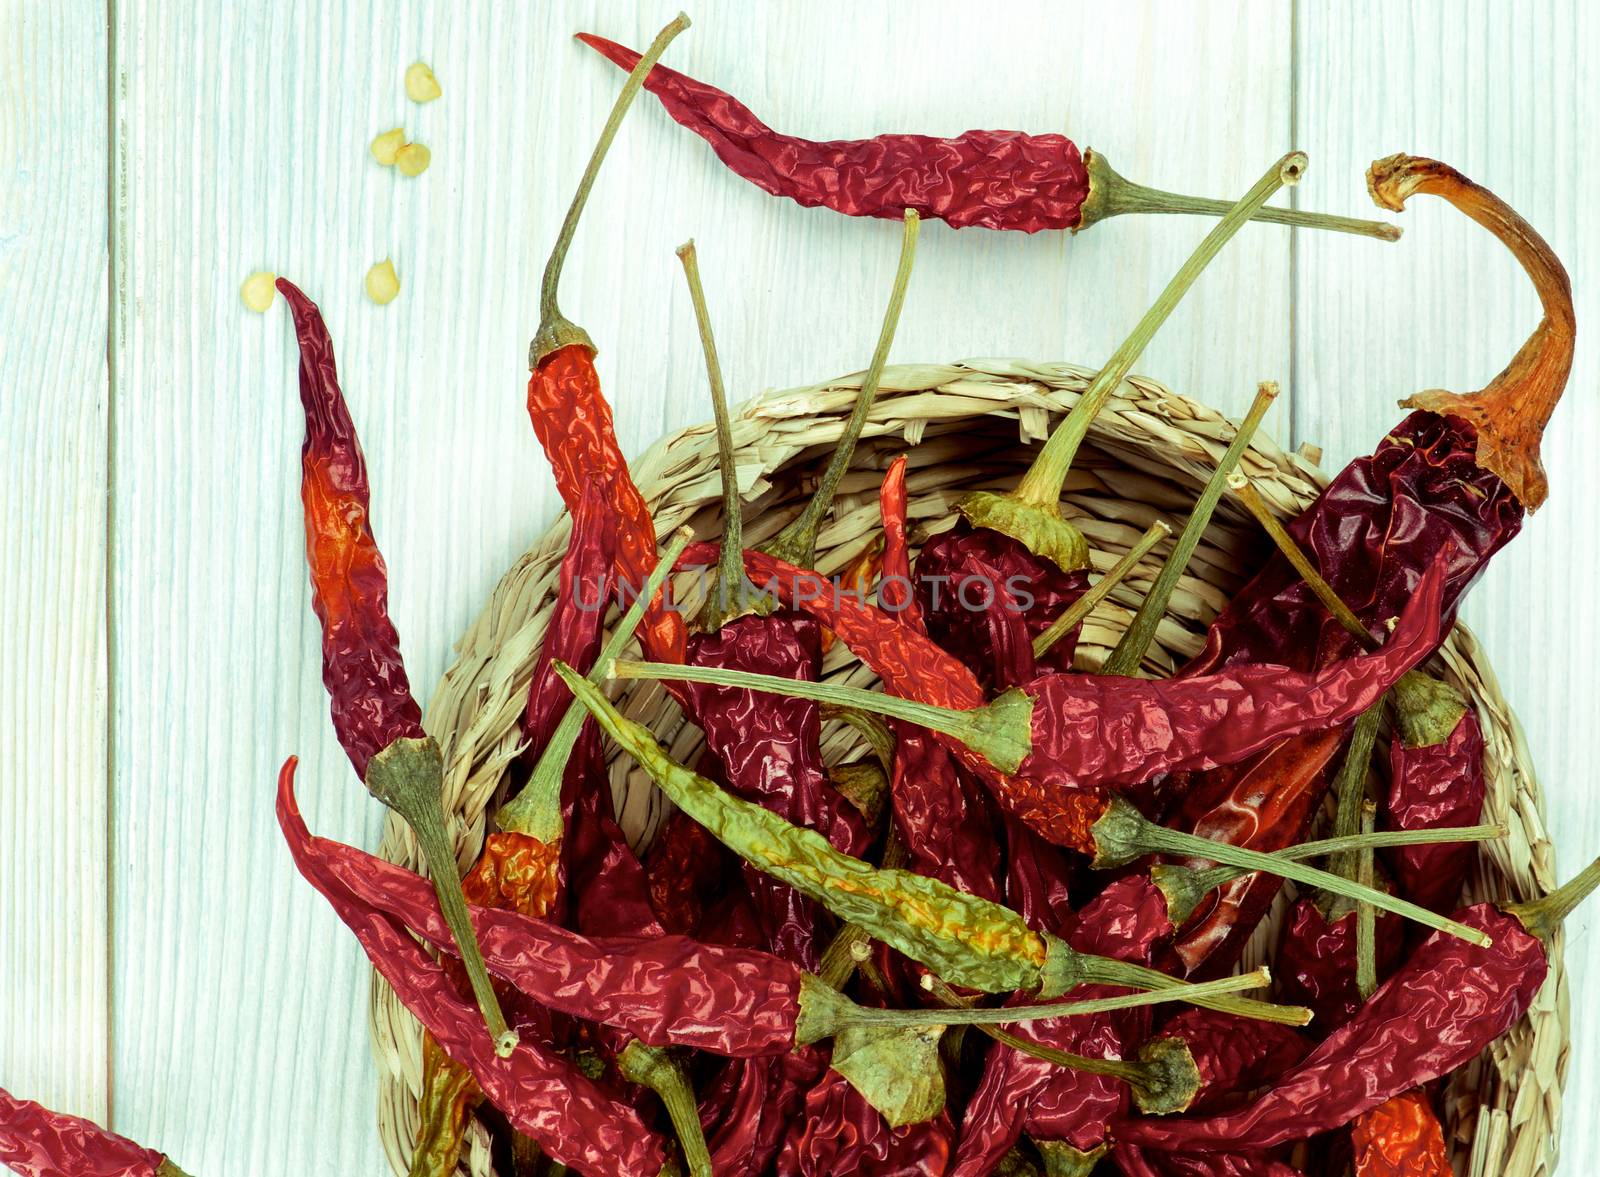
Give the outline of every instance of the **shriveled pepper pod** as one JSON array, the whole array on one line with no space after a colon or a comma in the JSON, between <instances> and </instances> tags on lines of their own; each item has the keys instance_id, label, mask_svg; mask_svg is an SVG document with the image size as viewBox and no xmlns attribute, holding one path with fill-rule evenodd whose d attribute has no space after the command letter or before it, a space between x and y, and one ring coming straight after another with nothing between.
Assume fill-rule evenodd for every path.
<instances>
[{"instance_id":1,"label":"shriveled pepper pod","mask_svg":"<svg viewBox=\"0 0 1600 1177\"><path fill-rule=\"evenodd\" d=\"M1416 1088L1392 1098L1357 1117L1352 1126L1355 1177L1454 1177L1445 1143L1442 1126L1425 1090Z\"/></svg>"},{"instance_id":2,"label":"shriveled pepper pod","mask_svg":"<svg viewBox=\"0 0 1600 1177\"><path fill-rule=\"evenodd\" d=\"M910 134L885 134L870 139L817 142L774 132L733 96L670 68L657 66L644 83L674 120L702 137L729 169L772 195L786 197L806 207L823 206L847 215L895 218L906 206L958 228L969 226L1029 232L1051 229L1078 231L1106 218L1127 213L1174 213L1219 216L1229 212L1229 202L1163 192L1132 183L1116 173L1097 151L1082 151L1064 135L972 130L952 139ZM1401 232L1389 224L1288 209L1262 208L1252 219L1351 233L1387 240L1396 240ZM594 34L580 33L578 38L622 69L637 69L638 53Z\"/></svg>"},{"instance_id":3,"label":"shriveled pepper pod","mask_svg":"<svg viewBox=\"0 0 1600 1177\"><path fill-rule=\"evenodd\" d=\"M569 510L575 509L587 481L598 475L613 478L618 530L617 572L633 586L643 583L656 557L656 534L648 507L630 476L615 433L611 409L602 392L594 361L596 347L586 332L561 313L557 298L562 267L602 161L648 70L677 35L689 26L689 19L681 13L660 32L618 96L582 176L544 270L539 299L540 323L530 344L527 404L533 428L552 468L559 492ZM664 604L652 607L640 633L652 658L677 661L682 659L685 633L683 618Z\"/></svg>"},{"instance_id":4,"label":"shriveled pepper pod","mask_svg":"<svg viewBox=\"0 0 1600 1177\"><path fill-rule=\"evenodd\" d=\"M400 815L413 830L458 943L473 991L499 1051L509 1053L518 1039L505 1020L472 935L443 803L443 767L441 750L422 727L420 708L411 693L395 629L387 614L387 570L369 524L370 490L364 458L339 382L331 339L317 306L285 278L276 283L293 313L300 356L299 387L307 425L301 459L307 559L313 588L312 605L322 627L323 680L331 698L331 715L339 740L369 792Z\"/></svg>"},{"instance_id":5,"label":"shriveled pepper pod","mask_svg":"<svg viewBox=\"0 0 1600 1177\"><path fill-rule=\"evenodd\" d=\"M1395 1096L1428 1083L1467 1063L1521 1018L1535 998L1549 971L1545 943L1568 914L1600 884L1600 859L1544 899L1499 907L1482 903L1457 911L1456 918L1493 939L1489 947L1474 946L1440 934L1431 935L1348 1022L1330 1035L1272 1087L1243 1106L1203 1118L1129 1118L1116 1126L1117 1140L1140 1147L1179 1150L1218 1148L1258 1150L1339 1127ZM1359 1085L1343 1081L1352 1072L1362 1076Z\"/></svg>"},{"instance_id":6,"label":"shriveled pepper pod","mask_svg":"<svg viewBox=\"0 0 1600 1177\"><path fill-rule=\"evenodd\" d=\"M48 1110L37 1103L17 1098L0 1088L0 1164L23 1177L187 1177L181 1169L159 1152L143 1147L84 1118Z\"/></svg>"}]
</instances>

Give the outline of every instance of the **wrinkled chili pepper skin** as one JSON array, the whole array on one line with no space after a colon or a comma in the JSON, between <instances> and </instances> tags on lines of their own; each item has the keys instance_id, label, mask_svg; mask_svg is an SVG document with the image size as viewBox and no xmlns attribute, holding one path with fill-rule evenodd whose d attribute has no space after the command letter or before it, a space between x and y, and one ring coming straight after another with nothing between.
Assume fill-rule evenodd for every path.
<instances>
[{"instance_id":1,"label":"wrinkled chili pepper skin","mask_svg":"<svg viewBox=\"0 0 1600 1177\"><path fill-rule=\"evenodd\" d=\"M721 764L720 780L732 793L767 807L794 824L815 830L844 852L859 856L870 840L860 814L829 784L820 753L820 707L816 702L703 684L685 684L694 719L705 733L707 745ZM714 634L697 634L689 641L687 660L691 663L814 681L821 675L821 630L815 619L782 611L774 615L736 618ZM820 965L821 949L831 929L831 920L818 906L783 884L747 867L744 879L761 915L770 950L813 971Z\"/></svg>"},{"instance_id":2,"label":"wrinkled chili pepper skin","mask_svg":"<svg viewBox=\"0 0 1600 1177\"><path fill-rule=\"evenodd\" d=\"M630 591L641 591L657 559L656 533L648 507L629 474L615 434L611 408L602 393L591 350L579 343L560 348L539 360L528 385L528 409L534 430L551 466L560 494L569 510L576 511L586 483L597 476L611 478L613 485L613 508L616 525L616 570ZM686 633L682 615L667 606L665 591L660 602L654 603L639 626L640 639L652 659L682 663Z\"/></svg>"},{"instance_id":3,"label":"wrinkled chili pepper skin","mask_svg":"<svg viewBox=\"0 0 1600 1177\"><path fill-rule=\"evenodd\" d=\"M1424 576L1388 642L1380 650L1339 660L1316 672L1293 671L1280 665L1234 665L1216 674L1172 680L1149 680L1053 673L1041 675L1024 687L1033 703L1032 748L1015 775L1041 784L1069 788L1103 788L1135 784L1162 773L1206 769L1237 762L1284 739L1350 721L1382 696L1399 677L1430 654L1440 638L1440 576Z\"/></svg>"},{"instance_id":4,"label":"wrinkled chili pepper skin","mask_svg":"<svg viewBox=\"0 0 1600 1177\"><path fill-rule=\"evenodd\" d=\"M1452 1177L1453 1172L1444 1142L1442 1127L1425 1092L1419 1088L1394 1097L1359 1117L1352 1127L1355 1177Z\"/></svg>"},{"instance_id":5,"label":"wrinkled chili pepper skin","mask_svg":"<svg viewBox=\"0 0 1600 1177\"><path fill-rule=\"evenodd\" d=\"M645 862L652 909L668 933L680 935L700 935L702 922L707 914L705 899L734 868L735 858L716 838L680 810L675 810L667 819L646 853Z\"/></svg>"},{"instance_id":6,"label":"wrinkled chili pepper skin","mask_svg":"<svg viewBox=\"0 0 1600 1177\"><path fill-rule=\"evenodd\" d=\"M550 1008L620 1029L652 1046L689 1046L731 1056L757 1056L792 1050L799 1008L800 970L769 954L712 945L678 936L587 938L546 921L496 909L473 907L470 912L487 960L493 972ZM426 879L354 848L310 835L292 806L292 792L280 794L280 822L298 866L314 885L340 893L387 920L397 921L447 952L453 940Z\"/></svg>"},{"instance_id":7,"label":"wrinkled chili pepper skin","mask_svg":"<svg viewBox=\"0 0 1600 1177\"><path fill-rule=\"evenodd\" d=\"M1103 1143L1107 1123L1127 1110L1128 1086L1118 1078L1063 1068L996 1042L990 1049L980 1083L967 1107L951 1177L980 1177L989 1174L1025 1131L1034 1138L1063 1141L1086 1153ZM1084 908L1065 938L1074 949L1143 964L1167 929L1164 899L1146 880L1131 876L1113 882ZM1014 1028L1013 1032L1041 1044L1091 1057L1119 1058L1147 1025L1147 1010L1130 1011L1049 1019ZM1080 986L1072 991L1073 1000L1087 1000L1126 992L1110 986ZM1011 1002L1026 1000L1025 995L1013 995Z\"/></svg>"},{"instance_id":8,"label":"wrinkled chili pepper skin","mask_svg":"<svg viewBox=\"0 0 1600 1177\"><path fill-rule=\"evenodd\" d=\"M98 1126L88 1120L47 1109L32 1101L20 1100L0 1088L0 1163L23 1177L165 1177L176 1170L162 1170L165 1156Z\"/></svg>"},{"instance_id":9,"label":"wrinkled chili pepper skin","mask_svg":"<svg viewBox=\"0 0 1600 1177\"><path fill-rule=\"evenodd\" d=\"M1321 1032L1331 1031L1351 1019L1364 1002L1357 985L1356 913L1352 910L1331 922L1312 898L1297 899L1284 925L1273 967L1280 1002L1307 1006L1313 1010L1315 1027ZM1401 919L1386 913L1377 913L1374 941L1378 978L1386 977L1398 964L1404 952L1405 932Z\"/></svg>"},{"instance_id":10,"label":"wrinkled chili pepper skin","mask_svg":"<svg viewBox=\"0 0 1600 1177\"><path fill-rule=\"evenodd\" d=\"M964 521L929 540L918 557L916 586L920 610L927 619L927 632L934 641L961 659L989 691L1021 684L1041 669L1071 670L1079 628L1061 638L1036 665L1030 642L1083 594L1089 584L1086 570L1064 571L1052 561L1038 556L1012 537L986 528L974 529ZM1004 624L1011 618L1021 622L1017 627ZM991 621L990 613L1002 614Z\"/></svg>"},{"instance_id":11,"label":"wrinkled chili pepper skin","mask_svg":"<svg viewBox=\"0 0 1600 1177\"><path fill-rule=\"evenodd\" d=\"M907 208L957 227L975 226L1028 232L1077 228L1089 189L1089 176L1078 147L1062 135L973 130L951 139L911 134L880 135L870 139L816 142L774 132L733 96L658 64L645 79L645 88L658 97L671 117L704 139L729 169L772 195L787 197L806 207L824 206L847 215L900 219ZM585 32L577 37L625 71L632 69L640 55L620 45Z\"/></svg>"},{"instance_id":12,"label":"wrinkled chili pepper skin","mask_svg":"<svg viewBox=\"0 0 1600 1177\"><path fill-rule=\"evenodd\" d=\"M1181 1039L1188 1047L1200 1075L1201 1086L1190 1106L1190 1112L1206 1111L1278 1078L1286 1069L1299 1063L1311 1049L1312 1041L1288 1026L1190 1005L1160 1025L1160 1036Z\"/></svg>"},{"instance_id":13,"label":"wrinkled chili pepper skin","mask_svg":"<svg viewBox=\"0 0 1600 1177\"><path fill-rule=\"evenodd\" d=\"M1383 811L1386 829L1416 830L1469 825L1480 820L1487 788L1484 738L1476 713L1468 709L1443 743L1409 748L1397 733L1390 747L1391 780ZM1471 844L1442 844L1436 845L1393 848L1385 852L1385 861L1394 874L1398 893L1437 912L1454 907L1476 852Z\"/></svg>"},{"instance_id":14,"label":"wrinkled chili pepper skin","mask_svg":"<svg viewBox=\"0 0 1600 1177\"><path fill-rule=\"evenodd\" d=\"M1326 790L1330 763L1344 740L1343 729L1330 728L1292 738L1239 764L1191 776L1183 783L1178 811L1167 824L1209 839L1267 852L1278 851L1304 838ZM1166 971L1207 980L1226 973L1283 886L1281 880L1259 872L1234 879L1210 892L1163 955Z\"/></svg>"},{"instance_id":15,"label":"wrinkled chili pepper skin","mask_svg":"<svg viewBox=\"0 0 1600 1177\"><path fill-rule=\"evenodd\" d=\"M1147 1151L1120 1144L1113 1151L1112 1156L1120 1171L1127 1177L1303 1177L1302 1172L1267 1155L1258 1153L1178 1152Z\"/></svg>"},{"instance_id":16,"label":"wrinkled chili pepper skin","mask_svg":"<svg viewBox=\"0 0 1600 1177\"><path fill-rule=\"evenodd\" d=\"M1261 1149L1339 1127L1394 1096L1439 1077L1466 1063L1519 1019L1533 1001L1549 970L1544 946L1516 917L1485 904L1462 909L1454 918L1493 937L1492 947L1479 948L1438 932L1430 936L1350 1021L1323 1040L1301 1063L1284 1074L1275 1086L1241 1108L1204 1118L1129 1118L1115 1127L1118 1140L1138 1146L1181 1151L1212 1149Z\"/></svg>"},{"instance_id":17,"label":"wrinkled chili pepper skin","mask_svg":"<svg viewBox=\"0 0 1600 1177\"><path fill-rule=\"evenodd\" d=\"M1492 556L1520 530L1525 510L1498 476L1476 465L1477 431L1460 419L1417 410L1398 423L1371 455L1351 462L1287 528L1341 598L1372 628L1401 612L1432 562L1443 552L1447 565L1441 615L1452 621L1460 601ZM1210 674L1224 665L1277 660L1305 668L1342 656L1354 643L1281 556L1276 555L1213 622L1203 651L1182 670L1184 675Z\"/></svg>"},{"instance_id":18,"label":"wrinkled chili pepper skin","mask_svg":"<svg viewBox=\"0 0 1600 1177\"><path fill-rule=\"evenodd\" d=\"M776 1177L835 1177L846 1173L863 1177L936 1177L945 1173L950 1157L954 1128L948 1109L930 1120L893 1129L837 1071L830 1070L806 1095L803 1116L792 1123L777 1162Z\"/></svg>"},{"instance_id":19,"label":"wrinkled chili pepper skin","mask_svg":"<svg viewBox=\"0 0 1600 1177\"><path fill-rule=\"evenodd\" d=\"M488 1099L505 1114L514 1128L535 1140L555 1160L580 1170L656 1177L669 1155L663 1141L635 1112L588 1078L570 1061L524 1037L508 1057L500 1058L476 1008L461 998L445 970L412 938L405 926L359 896L325 868L327 845L311 837L295 803L292 788L294 762L291 758L280 777L278 819L300 872L327 900L358 939L370 962L449 1057L468 1068ZM358 874L377 876L381 860L362 855ZM398 880L387 876L379 887L391 886ZM493 913L501 919L519 919L508 913ZM441 917L438 929L449 939ZM424 889L429 884L412 875Z\"/></svg>"},{"instance_id":20,"label":"wrinkled chili pepper skin","mask_svg":"<svg viewBox=\"0 0 1600 1177\"><path fill-rule=\"evenodd\" d=\"M329 694L334 728L358 775L364 779L369 759L398 738L424 738L420 709L411 692L399 648L398 635L387 613L387 570L370 525L370 488L364 456L339 383L332 342L318 307L287 279L276 282L293 315L300 354L299 387L307 427L302 449L302 490L313 607L323 630L323 679Z\"/></svg>"}]
</instances>

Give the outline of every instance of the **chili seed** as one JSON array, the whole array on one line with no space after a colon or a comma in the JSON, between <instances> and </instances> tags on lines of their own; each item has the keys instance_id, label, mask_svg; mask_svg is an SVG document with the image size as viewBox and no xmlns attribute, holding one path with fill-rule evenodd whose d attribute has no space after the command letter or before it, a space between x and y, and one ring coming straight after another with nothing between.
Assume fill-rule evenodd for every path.
<instances>
[{"instance_id":1,"label":"chili seed","mask_svg":"<svg viewBox=\"0 0 1600 1177\"><path fill-rule=\"evenodd\" d=\"M431 68L423 62L417 62L410 66L405 73L405 86L408 97L414 102L421 104L437 99L442 95L442 90Z\"/></svg>"},{"instance_id":2,"label":"chili seed","mask_svg":"<svg viewBox=\"0 0 1600 1177\"><path fill-rule=\"evenodd\" d=\"M395 166L398 152L405 146L405 131L401 128L395 128L374 138L370 145L370 151L375 160L382 166Z\"/></svg>"},{"instance_id":3,"label":"chili seed","mask_svg":"<svg viewBox=\"0 0 1600 1177\"><path fill-rule=\"evenodd\" d=\"M241 299L247 308L258 313L263 313L270 308L276 296L276 275L266 271L258 271L249 275L242 284L240 289Z\"/></svg>"},{"instance_id":4,"label":"chili seed","mask_svg":"<svg viewBox=\"0 0 1600 1177\"><path fill-rule=\"evenodd\" d=\"M431 161L431 153L427 147L414 143L407 143L399 149L396 155L395 164L400 172L409 177L419 176L427 169Z\"/></svg>"},{"instance_id":5,"label":"chili seed","mask_svg":"<svg viewBox=\"0 0 1600 1177\"><path fill-rule=\"evenodd\" d=\"M391 260L386 258L369 269L365 279L365 287L368 297L377 305L386 305L396 298L400 289L400 282Z\"/></svg>"}]
</instances>

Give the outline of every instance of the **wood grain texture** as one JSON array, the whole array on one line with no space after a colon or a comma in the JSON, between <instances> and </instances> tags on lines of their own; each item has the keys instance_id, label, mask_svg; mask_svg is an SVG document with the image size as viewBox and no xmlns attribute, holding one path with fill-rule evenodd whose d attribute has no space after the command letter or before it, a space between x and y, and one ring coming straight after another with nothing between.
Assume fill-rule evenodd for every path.
<instances>
[{"instance_id":1,"label":"wood grain texture","mask_svg":"<svg viewBox=\"0 0 1600 1177\"><path fill-rule=\"evenodd\" d=\"M0 12L0 247L0 531L0 1087L99 1119L108 1111L106 487L107 461L106 35L103 9L25 0Z\"/></svg>"},{"instance_id":2,"label":"wood grain texture","mask_svg":"<svg viewBox=\"0 0 1600 1177\"><path fill-rule=\"evenodd\" d=\"M458 6L113 0L109 77L104 5L24 2L1 17L0 333L3 567L0 597L0 1084L94 1115L159 1146L193 1172L381 1172L365 1024L366 968L347 935L292 871L271 817L273 772L298 751L306 815L319 832L373 845L380 815L355 782L328 726L299 533L294 345L282 305L260 318L240 307L237 284L258 267L291 275L325 309L374 478L374 522L395 579L391 604L423 699L500 573L554 514L557 500L523 412L526 346L544 253L621 75L569 37L586 28L640 47L674 11L574 2ZM1598 246L1588 209L1599 23L1578 0L1516 5L1105 5L924 3L914 11L831 1L769 6L707 0L668 61L735 93L780 129L823 137L992 126L1067 131L1138 181L1206 195L1235 196L1290 145L1312 152L1300 205L1363 215L1365 162L1399 148L1438 154L1508 196L1571 261L1584 319L1599 300L1581 268ZM702 368L673 247L694 235L733 395L803 384L865 365L894 268L898 229L780 202L737 180L645 96L618 138L570 260L562 305L593 332L627 452L707 413ZM1239 235L1138 366L1234 414L1264 377L1286 382L1271 429L1325 443L1329 465L1369 448L1408 390L1479 385L1499 368L1536 316L1525 282L1473 225L1419 202L1400 246L1300 232L1258 225ZM1001 236L928 224L893 360L1000 354L1096 362L1113 348L1205 229L1198 221L1120 219L1076 238ZM1595 753L1600 630L1567 596L1593 574L1579 512L1600 488L1584 453L1596 367L1584 356L1548 445L1552 500L1484 582L1468 610L1525 720L1548 790L1565 876L1600 848L1600 815L1581 775ZM397 124L434 151L431 171L409 181L370 162L367 141ZM108 97L116 276L108 486L106 242ZM433 63L445 97L423 108L405 100L402 71L417 58ZM364 300L361 275L390 255L404 288L389 308ZM1600 973L1586 913L1568 946L1577 992ZM1593 1124L1568 1127L1569 1171L1600 1171ZM1571 1107L1594 1102L1600 1078L1578 1051ZM113 572L110 745L107 750L107 559ZM1600 1027L1580 1008L1575 1033L1592 1042ZM108 754L114 814L106 847Z\"/></svg>"},{"instance_id":3,"label":"wood grain texture","mask_svg":"<svg viewBox=\"0 0 1600 1177\"><path fill-rule=\"evenodd\" d=\"M1600 251L1591 195L1600 179L1600 143L1590 117L1600 93L1590 66L1600 48L1600 21L1588 3L1393 6L1363 3L1300 6L1299 142L1336 185L1333 199L1353 203L1361 197L1368 161L1400 150L1448 161L1510 202L1540 231L1571 271L1580 335L1576 367L1542 449L1552 488L1549 500L1475 588L1462 614L1490 653L1507 699L1520 715L1545 792L1562 878L1571 877L1600 852L1600 803L1591 778L1600 750L1600 695L1592 689L1600 656L1600 631L1588 590L1598 568L1592 525L1600 478L1593 454L1600 413L1593 395L1600 369L1589 343L1600 308L1594 261ZM1434 197L1416 197L1402 215L1407 237L1393 250L1358 254L1324 235L1302 234L1298 243L1296 424L1300 434L1325 444L1329 469L1369 450L1400 414L1394 402L1418 389L1479 389L1505 365L1540 318L1537 298L1514 260L1489 234ZM1588 1110L1600 1102L1600 1060L1592 1048L1600 1023L1592 1002L1575 1001L1562 1169L1577 1174L1600 1173L1600 1132ZM1591 903L1568 921L1566 957L1574 995L1600 984L1600 909Z\"/></svg>"}]
</instances>

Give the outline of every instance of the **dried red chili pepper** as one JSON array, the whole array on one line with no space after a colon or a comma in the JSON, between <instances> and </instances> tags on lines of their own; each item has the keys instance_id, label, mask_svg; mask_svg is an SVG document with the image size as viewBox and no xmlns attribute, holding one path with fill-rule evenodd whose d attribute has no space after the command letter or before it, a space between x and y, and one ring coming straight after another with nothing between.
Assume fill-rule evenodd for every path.
<instances>
[{"instance_id":1,"label":"dried red chili pepper","mask_svg":"<svg viewBox=\"0 0 1600 1177\"><path fill-rule=\"evenodd\" d=\"M1305 1177L1300 1171L1269 1155L1260 1153L1178 1152L1148 1151L1118 1144L1112 1151L1112 1156L1124 1177Z\"/></svg>"},{"instance_id":2,"label":"dried red chili pepper","mask_svg":"<svg viewBox=\"0 0 1600 1177\"><path fill-rule=\"evenodd\" d=\"M558 306L557 293L563 264L599 167L648 70L678 33L690 26L682 12L660 32L620 92L592 154L547 263L541 284L540 305L541 322L529 349L528 411L535 431L554 472L558 488L569 510L575 510L585 485L598 475L612 478L617 527L617 573L631 584L641 585L656 558L656 534L647 505L628 473L594 363L595 347L587 333L564 317ZM640 637L654 658L681 661L686 633L681 616L665 606L651 608Z\"/></svg>"},{"instance_id":3,"label":"dried red chili pepper","mask_svg":"<svg viewBox=\"0 0 1600 1177\"><path fill-rule=\"evenodd\" d=\"M1356 1177L1449 1177L1453 1174L1443 1136L1443 1130L1426 1092L1419 1088L1393 1097L1358 1117L1352 1127Z\"/></svg>"},{"instance_id":4,"label":"dried red chili pepper","mask_svg":"<svg viewBox=\"0 0 1600 1177\"><path fill-rule=\"evenodd\" d=\"M1161 1024L1159 1035L1182 1041L1188 1048L1199 1073L1201 1085L1189 1109L1193 1112L1212 1110L1278 1078L1286 1069L1301 1062L1313 1044L1302 1034L1289 1026L1193 1007L1180 1010Z\"/></svg>"},{"instance_id":5,"label":"dried red chili pepper","mask_svg":"<svg viewBox=\"0 0 1600 1177\"><path fill-rule=\"evenodd\" d=\"M945 1172L955 1128L947 1110L935 1118L897 1128L890 1127L876 1110L872 1109L837 1071L831 1071L805 1095L803 1116L792 1121L777 1162L777 1177L831 1177L840 1173L866 1177L924 1177Z\"/></svg>"},{"instance_id":6,"label":"dried red chili pepper","mask_svg":"<svg viewBox=\"0 0 1600 1177\"><path fill-rule=\"evenodd\" d=\"M518 1131L536 1140L549 1156L562 1164L598 1171L656 1176L666 1169L669 1157L663 1141L628 1107L583 1074L576 1064L525 1038L507 1055L502 1055L459 996L445 969L416 942L404 926L325 869L315 853L331 845L311 838L293 797L294 758L289 758L279 777L278 818L302 874L320 891L359 940L370 961L443 1050L470 1071L482 1090ZM346 847L349 855L359 855L364 870L391 880L381 861ZM411 875L417 894L426 896L428 890ZM502 919L521 919L511 913L494 913ZM444 919L433 909L442 932Z\"/></svg>"},{"instance_id":7,"label":"dried red chili pepper","mask_svg":"<svg viewBox=\"0 0 1600 1177\"><path fill-rule=\"evenodd\" d=\"M773 195L787 197L806 207L824 206L847 215L895 218L906 206L959 227L974 226L1031 232L1047 229L1080 230L1108 217L1128 213L1176 213L1219 215L1229 211L1227 202L1176 195L1133 184L1114 172L1096 151L1083 152L1065 136L1007 131L969 131L951 140L911 134L885 134L866 140L816 142L774 132L731 95L666 67L655 67L645 83L673 119L702 137L732 171ZM1398 239L1399 231L1388 224L1281 209L1262 209L1254 219L1355 233L1387 240ZM577 38L623 69L637 68L638 53L594 34L580 33Z\"/></svg>"},{"instance_id":8,"label":"dried red chili pepper","mask_svg":"<svg viewBox=\"0 0 1600 1177\"><path fill-rule=\"evenodd\" d=\"M370 492L364 458L339 382L331 339L317 306L285 278L276 282L294 317L300 359L298 383L307 426L302 451L302 491L313 608L323 629L323 679L331 699L331 716L340 741L367 790L406 820L416 837L445 911L461 943L463 963L479 1006L500 1050L509 1051L517 1038L508 1027L472 937L443 806L442 756L421 725L421 711L411 694L394 626L387 615L387 570L369 524Z\"/></svg>"},{"instance_id":9,"label":"dried red chili pepper","mask_svg":"<svg viewBox=\"0 0 1600 1177\"><path fill-rule=\"evenodd\" d=\"M0 1088L0 1162L23 1177L185 1177L181 1170L160 1153L146 1148L82 1118L49 1110L34 1102L21 1100Z\"/></svg>"},{"instance_id":10,"label":"dried red chili pepper","mask_svg":"<svg viewBox=\"0 0 1600 1177\"><path fill-rule=\"evenodd\" d=\"M1408 830L1454 827L1479 820L1487 791L1484 738L1476 713L1461 695L1442 681L1419 675L1407 675L1396 685L1396 730L1390 746L1390 785L1382 806L1386 825L1391 829ZM1445 845L1399 848L1384 856L1401 893L1424 906L1443 911L1455 905L1473 859L1472 847Z\"/></svg>"},{"instance_id":11,"label":"dried red chili pepper","mask_svg":"<svg viewBox=\"0 0 1600 1177\"><path fill-rule=\"evenodd\" d=\"M1524 1014L1546 978L1548 963L1544 943L1566 915L1600 883L1599 859L1577 877L1544 899L1499 908L1484 903L1458 911L1458 919L1492 936L1490 947L1471 946L1438 934L1429 937L1348 1023L1326 1038L1270 1090L1240 1108L1201 1119L1128 1119L1116 1126L1117 1139L1136 1146L1187 1151L1210 1148L1258 1149L1339 1127L1390 1098L1446 1074L1473 1058ZM1362 1076L1359 1085L1342 1081L1352 1073Z\"/></svg>"},{"instance_id":12,"label":"dried red chili pepper","mask_svg":"<svg viewBox=\"0 0 1600 1177\"><path fill-rule=\"evenodd\" d=\"M1444 600L1447 617L1494 553L1519 531L1525 508L1537 507L1547 492L1538 461L1538 438L1565 386L1571 363L1574 323L1569 283L1560 262L1533 229L1504 203L1443 163L1398 155L1374 164L1368 182L1382 204L1398 209L1413 191L1429 192L1448 200L1503 240L1528 272L1543 306L1543 320L1505 371L1480 392L1462 398L1448 393L1422 393L1411 402L1419 408L1390 432L1371 456L1351 462L1288 528L1321 572L1371 627L1399 612L1431 560L1448 547L1451 561ZM1351 642L1286 560L1275 557L1233 600L1208 631L1206 648L1182 673L1207 674L1226 664L1274 660L1309 669L1351 648ZM1250 845L1271 852L1300 838L1324 790L1323 767L1338 741L1305 737L1262 759L1248 777L1197 782L1178 826L1211 837L1246 820L1256 827ZM1174 946L1192 976L1225 970L1271 901L1278 885L1270 879L1241 879L1224 891L1213 914L1196 923ZM1272 811L1253 818L1251 810L1261 798L1271 798Z\"/></svg>"}]
</instances>

